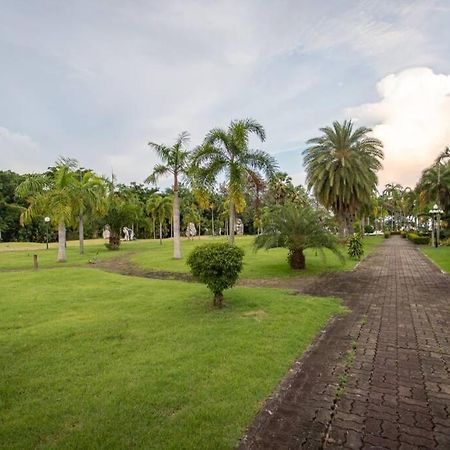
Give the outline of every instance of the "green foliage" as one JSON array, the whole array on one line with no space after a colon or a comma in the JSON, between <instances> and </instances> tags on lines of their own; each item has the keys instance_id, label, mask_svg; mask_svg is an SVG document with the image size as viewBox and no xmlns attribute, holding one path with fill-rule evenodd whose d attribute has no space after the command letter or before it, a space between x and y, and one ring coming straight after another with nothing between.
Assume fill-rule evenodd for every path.
<instances>
[{"instance_id":1,"label":"green foliage","mask_svg":"<svg viewBox=\"0 0 450 450\"><path fill-rule=\"evenodd\" d=\"M256 250L263 248L267 249L279 247L289 248L288 262L293 269L305 269L305 259L302 251L308 248L312 248L317 249L323 256L323 249L326 248L332 251L343 263L344 259L338 247L338 242L334 235L328 230L327 223L323 223L321 214L311 206L307 205L300 207L291 203L289 203L273 210L270 216L270 221L265 228L263 233L255 238L255 245Z\"/></svg>"},{"instance_id":2,"label":"green foliage","mask_svg":"<svg viewBox=\"0 0 450 450\"><path fill-rule=\"evenodd\" d=\"M236 212L243 212L245 205L244 191L245 181L248 177L259 177L261 172L271 177L277 166L275 159L266 152L259 150L253 150L249 148L249 139L252 134L258 137L261 141L265 141L265 131L261 124L252 119L245 119L231 122L227 129L215 128L209 131L202 146L198 147L194 155L193 162L195 177L200 180L200 184L213 184L221 173L225 173L227 178L227 193L229 204L230 229L234 231L234 221ZM230 242L234 242L234 232L229 234Z\"/></svg>"},{"instance_id":3,"label":"green foliage","mask_svg":"<svg viewBox=\"0 0 450 450\"><path fill-rule=\"evenodd\" d=\"M430 242L430 236L421 236L416 233L410 232L407 237L408 237L409 240L415 244L420 245L428 245Z\"/></svg>"},{"instance_id":4,"label":"green foliage","mask_svg":"<svg viewBox=\"0 0 450 450\"><path fill-rule=\"evenodd\" d=\"M385 230L384 233L384 237L387 238L385 239L390 238L391 234L392 233L388 230Z\"/></svg>"},{"instance_id":5,"label":"green foliage","mask_svg":"<svg viewBox=\"0 0 450 450\"><path fill-rule=\"evenodd\" d=\"M348 244L348 253L349 257L355 259L360 260L364 253L363 243L362 236L359 234L354 233L349 239Z\"/></svg>"},{"instance_id":6,"label":"green foliage","mask_svg":"<svg viewBox=\"0 0 450 450\"><path fill-rule=\"evenodd\" d=\"M205 283L214 295L214 304L221 307L223 300L223 291L234 286L237 281L243 266L243 261L244 251L240 248L234 245L226 243L217 243L201 245L195 248L189 256L187 262L191 269L193 276L203 283Z\"/></svg>"},{"instance_id":7,"label":"green foliage","mask_svg":"<svg viewBox=\"0 0 450 450\"><path fill-rule=\"evenodd\" d=\"M381 161L383 157L382 144L380 140L369 136L371 129L364 127L354 129L352 121L345 121L341 123L335 121L331 127L321 128L322 136L308 140L309 147L303 152L306 171L308 189L312 189L317 200L324 206L333 210L341 225L341 234L352 228L353 217L363 206L371 204L371 198L377 187L377 171L381 169Z\"/></svg>"},{"instance_id":8,"label":"green foliage","mask_svg":"<svg viewBox=\"0 0 450 450\"><path fill-rule=\"evenodd\" d=\"M375 229L372 225L368 224L364 226L364 232L368 234L370 234L374 233Z\"/></svg>"}]
</instances>

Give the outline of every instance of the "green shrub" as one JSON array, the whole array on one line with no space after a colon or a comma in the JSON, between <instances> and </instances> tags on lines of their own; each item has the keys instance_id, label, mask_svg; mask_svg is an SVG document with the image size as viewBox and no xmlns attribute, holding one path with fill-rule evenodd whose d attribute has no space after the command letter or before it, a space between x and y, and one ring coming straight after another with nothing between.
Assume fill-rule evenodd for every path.
<instances>
[{"instance_id":1,"label":"green shrub","mask_svg":"<svg viewBox=\"0 0 450 450\"><path fill-rule=\"evenodd\" d=\"M221 307L223 304L223 291L233 286L237 281L243 266L243 261L244 251L237 246L226 243L215 243L202 245L195 248L188 257L187 262L194 277L206 285L214 293L214 305Z\"/></svg>"},{"instance_id":2,"label":"green shrub","mask_svg":"<svg viewBox=\"0 0 450 450\"><path fill-rule=\"evenodd\" d=\"M372 225L368 224L366 226L365 224L364 231L365 233L370 234L374 233L375 229Z\"/></svg>"},{"instance_id":3,"label":"green shrub","mask_svg":"<svg viewBox=\"0 0 450 450\"><path fill-rule=\"evenodd\" d=\"M428 245L430 242L430 236L421 236L415 233L408 233L407 238L415 244L420 245Z\"/></svg>"},{"instance_id":4,"label":"green shrub","mask_svg":"<svg viewBox=\"0 0 450 450\"><path fill-rule=\"evenodd\" d=\"M390 238L391 234L390 231L386 230L384 232L384 237L386 238Z\"/></svg>"},{"instance_id":5,"label":"green shrub","mask_svg":"<svg viewBox=\"0 0 450 450\"><path fill-rule=\"evenodd\" d=\"M364 253L362 239L361 235L354 233L350 238L348 242L348 254L351 258L360 260Z\"/></svg>"},{"instance_id":6,"label":"green shrub","mask_svg":"<svg viewBox=\"0 0 450 450\"><path fill-rule=\"evenodd\" d=\"M401 231L401 236L402 238L406 238L407 236L407 232L403 231Z\"/></svg>"}]
</instances>

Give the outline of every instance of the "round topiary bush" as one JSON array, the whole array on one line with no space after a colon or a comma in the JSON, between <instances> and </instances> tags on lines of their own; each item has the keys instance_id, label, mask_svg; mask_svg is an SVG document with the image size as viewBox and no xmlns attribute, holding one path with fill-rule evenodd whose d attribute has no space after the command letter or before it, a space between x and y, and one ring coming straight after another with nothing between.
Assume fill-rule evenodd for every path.
<instances>
[{"instance_id":1,"label":"round topiary bush","mask_svg":"<svg viewBox=\"0 0 450 450\"><path fill-rule=\"evenodd\" d=\"M243 261L244 251L240 248L234 245L226 243L215 243L202 245L195 248L188 257L187 262L194 277L206 285L214 293L214 305L221 307L223 304L223 291L234 286L237 281L243 266Z\"/></svg>"},{"instance_id":2,"label":"round topiary bush","mask_svg":"<svg viewBox=\"0 0 450 450\"><path fill-rule=\"evenodd\" d=\"M348 255L352 258L360 260L364 253L363 243L362 242L362 238L360 234L353 234L350 238L348 242Z\"/></svg>"}]
</instances>

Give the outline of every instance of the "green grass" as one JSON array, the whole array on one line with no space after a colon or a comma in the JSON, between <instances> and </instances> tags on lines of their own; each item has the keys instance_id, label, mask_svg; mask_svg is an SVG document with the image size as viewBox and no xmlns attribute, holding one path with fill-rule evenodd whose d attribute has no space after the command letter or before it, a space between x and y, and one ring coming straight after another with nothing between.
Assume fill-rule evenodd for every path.
<instances>
[{"instance_id":1,"label":"green grass","mask_svg":"<svg viewBox=\"0 0 450 450\"><path fill-rule=\"evenodd\" d=\"M441 269L447 272L450 272L450 246L444 246L436 248L429 246L421 246L420 248L422 252L432 259Z\"/></svg>"},{"instance_id":2,"label":"green grass","mask_svg":"<svg viewBox=\"0 0 450 450\"><path fill-rule=\"evenodd\" d=\"M119 251L110 251L105 248L103 240L86 240L84 256L79 254L78 241L72 241L67 244L67 263L56 263L57 243L52 243L49 250L45 250L45 244L16 243L12 244L0 244L0 270L31 270L33 266L32 254L38 254L39 268L49 268L65 266L75 266L86 265L90 259L96 257L98 261L114 258L128 253L132 254L131 261L141 267L151 270L157 270L173 272L190 272L186 262L186 257L195 246L205 242L224 242L226 238L211 238L206 237L201 239L188 240L182 239L183 260L176 260L172 259L172 240L164 240L161 246L158 240L141 240L130 242L123 242ZM319 254L310 249L305 252L306 258L306 271L293 271L287 264L287 249L260 250L255 254L253 247L254 236L247 236L236 239L236 243L245 250L243 278L261 279L305 275L316 275L326 271L351 270L358 263L346 256L346 248L342 246L342 252L346 257L344 264L333 254L327 250L325 261ZM369 253L384 240L382 236L364 238L365 255Z\"/></svg>"},{"instance_id":3,"label":"green grass","mask_svg":"<svg viewBox=\"0 0 450 450\"><path fill-rule=\"evenodd\" d=\"M287 262L288 249L259 250L256 254L253 248L254 237L246 236L236 239L236 243L245 250L244 267L241 277L259 279L305 275L316 275L326 271L349 270L355 267L357 261L350 259L346 254L346 248L342 246L342 253L346 256L344 265L331 251L325 251L326 259L321 258L321 254L311 249L305 250L306 262L306 271L295 271L290 268ZM132 256L131 261L141 267L148 269L177 272L190 272L185 260L173 260L171 242L164 242L164 246L153 245L146 251L139 252ZM365 254L369 254L378 245L383 241L383 237L377 236L373 237L365 237L364 242ZM192 249L202 241L195 239L191 241L184 240L182 245L183 255L188 255ZM220 238L215 239L219 243Z\"/></svg>"},{"instance_id":4,"label":"green grass","mask_svg":"<svg viewBox=\"0 0 450 450\"><path fill-rule=\"evenodd\" d=\"M67 258L67 263L57 263L57 243L51 243L48 250L45 249L45 244L27 243L0 243L0 270L24 270L33 268L33 254L38 255L39 268L45 268L62 267L66 266L70 267L88 264L89 260L96 257L99 261L113 258L130 251L142 251L146 250L146 244L150 241L140 241L126 242L122 243L120 251L110 251L106 248L102 239L85 240L85 255L79 255L79 241L69 241L66 248Z\"/></svg>"},{"instance_id":5,"label":"green grass","mask_svg":"<svg viewBox=\"0 0 450 450\"><path fill-rule=\"evenodd\" d=\"M87 268L64 268L60 270L0 273L0 423L0 447L11 449L139 448L196 449L219 449L232 448L266 397L270 394L292 363L304 350L332 315L344 311L338 300L303 297L276 289L238 288L225 292L227 307L221 310L212 310L210 294L203 285L128 277Z\"/></svg>"}]
</instances>

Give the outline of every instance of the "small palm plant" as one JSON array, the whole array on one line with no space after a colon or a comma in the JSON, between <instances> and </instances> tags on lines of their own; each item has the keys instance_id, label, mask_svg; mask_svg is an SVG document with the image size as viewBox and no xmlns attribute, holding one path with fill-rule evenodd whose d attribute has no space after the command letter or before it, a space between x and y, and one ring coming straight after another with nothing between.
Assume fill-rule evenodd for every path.
<instances>
[{"instance_id":1,"label":"small palm plant","mask_svg":"<svg viewBox=\"0 0 450 450\"><path fill-rule=\"evenodd\" d=\"M339 250L337 238L330 232L322 221L317 211L308 205L300 207L291 203L289 203L275 210L271 215L270 222L265 225L264 233L256 237L254 245L256 250L263 248L267 249L279 247L288 248L289 252L288 257L288 261L292 269L305 269L306 266L305 261L304 249L311 248L317 249L324 257L324 248L331 250L343 263L344 257Z\"/></svg>"}]
</instances>

